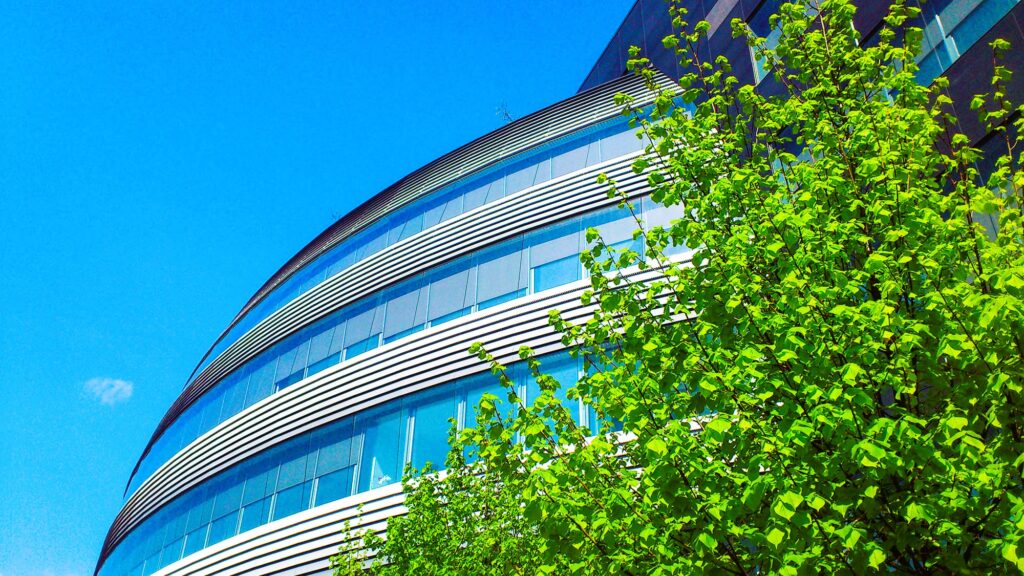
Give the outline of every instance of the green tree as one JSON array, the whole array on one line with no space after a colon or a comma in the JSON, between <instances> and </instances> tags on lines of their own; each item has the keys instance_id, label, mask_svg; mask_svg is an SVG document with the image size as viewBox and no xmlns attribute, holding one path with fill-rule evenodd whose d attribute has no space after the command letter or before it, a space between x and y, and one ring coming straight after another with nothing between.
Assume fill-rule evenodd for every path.
<instances>
[{"instance_id":1,"label":"green tree","mask_svg":"<svg viewBox=\"0 0 1024 576\"><path fill-rule=\"evenodd\" d=\"M873 46L861 46L848 0L803 0L784 5L771 22L781 33L774 47L734 21L734 35L747 39L785 92L770 98L736 80L726 59L702 62L697 49L709 25L687 26L683 9L673 8L678 34L665 39L688 70L677 93L659 92L652 110L640 114L622 102L654 143L634 169L647 174L653 199L678 210L671 227L637 230L646 242L639 275L624 272L640 255L608 248L590 231L598 246L582 256L593 283L582 299L596 308L588 321L572 326L553 311L551 321L573 353L583 357L588 374L568 393L594 408L604 426L595 438L574 423L555 396L557 385L527 349L523 349L543 394L527 407L508 385L508 401L521 405L512 417L502 418L494 397L484 397L477 426L462 432L455 452L471 447L480 458L475 468L455 470L450 476L407 480L410 516L389 525L386 542L371 538L368 548L393 563L378 573L609 573L622 574L1017 573L1024 570L1024 398L1024 238L1020 221L1024 177L1018 145L1024 122L1006 95L1007 70L998 65L991 87L971 105L1007 148L984 181L975 166L980 156L947 115L944 78L928 88L916 84L914 59L922 32L906 25L918 10L896 1ZM669 246L695 246L690 261L667 258ZM503 367L478 345L474 349L507 384ZM646 61L631 62L657 91ZM994 232L979 225L978 214L998 218ZM1009 47L999 40L991 45L997 56ZM629 204L611 182L609 194Z\"/></svg>"}]
</instances>

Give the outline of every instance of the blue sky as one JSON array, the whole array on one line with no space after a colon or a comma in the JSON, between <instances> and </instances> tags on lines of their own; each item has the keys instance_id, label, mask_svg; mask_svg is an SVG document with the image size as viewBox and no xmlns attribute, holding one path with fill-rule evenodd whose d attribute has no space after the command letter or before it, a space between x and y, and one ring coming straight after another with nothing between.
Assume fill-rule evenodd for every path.
<instances>
[{"instance_id":1,"label":"blue sky","mask_svg":"<svg viewBox=\"0 0 1024 576\"><path fill-rule=\"evenodd\" d=\"M0 360L4 369L0 425L0 576L91 574L105 530L119 508L123 486L146 440L199 358L243 303L283 262L340 215L425 162L501 125L496 109L503 104L517 117L573 94L631 5L631 0L481 3L251 2L188 4L0 1Z\"/></svg>"}]
</instances>

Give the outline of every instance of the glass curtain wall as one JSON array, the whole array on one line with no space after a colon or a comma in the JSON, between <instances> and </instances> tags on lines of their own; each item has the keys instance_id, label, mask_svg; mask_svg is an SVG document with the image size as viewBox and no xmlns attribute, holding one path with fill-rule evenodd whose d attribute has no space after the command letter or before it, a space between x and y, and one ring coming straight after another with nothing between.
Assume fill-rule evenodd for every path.
<instances>
[{"instance_id":1,"label":"glass curtain wall","mask_svg":"<svg viewBox=\"0 0 1024 576\"><path fill-rule=\"evenodd\" d=\"M389 214L362 231L343 241L295 273L272 291L221 338L201 364L197 373L246 332L275 311L332 276L387 247L447 220L486 204L547 181L602 162L641 150L646 142L636 137L636 129L629 127L624 118L616 118L530 150L444 188Z\"/></svg>"},{"instance_id":2,"label":"glass curtain wall","mask_svg":"<svg viewBox=\"0 0 1024 576\"><path fill-rule=\"evenodd\" d=\"M642 253L642 239L631 238L637 223L628 209L612 208L573 218L460 258L348 306L286 338L233 371L186 409L163 433L144 456L129 486L129 495L164 462L201 435L255 403L333 365L419 331L510 300L580 280L584 272L578 256L585 246L585 230L595 227L609 245ZM647 226L667 226L677 209L666 208L645 197L633 203ZM682 253L686 249L673 246L668 253Z\"/></svg>"}]
</instances>

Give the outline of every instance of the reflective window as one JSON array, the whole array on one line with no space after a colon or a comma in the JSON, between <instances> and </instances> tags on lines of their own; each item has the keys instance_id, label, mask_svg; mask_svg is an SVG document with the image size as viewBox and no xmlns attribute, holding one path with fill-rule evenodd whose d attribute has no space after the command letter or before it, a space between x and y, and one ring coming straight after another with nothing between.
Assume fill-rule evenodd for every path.
<instances>
[{"instance_id":1,"label":"reflective window","mask_svg":"<svg viewBox=\"0 0 1024 576\"><path fill-rule=\"evenodd\" d=\"M530 253L530 265L533 291L538 292L575 281L581 278L582 269L579 259L580 246L579 219L573 219L569 222L543 231L532 238Z\"/></svg>"}]
</instances>

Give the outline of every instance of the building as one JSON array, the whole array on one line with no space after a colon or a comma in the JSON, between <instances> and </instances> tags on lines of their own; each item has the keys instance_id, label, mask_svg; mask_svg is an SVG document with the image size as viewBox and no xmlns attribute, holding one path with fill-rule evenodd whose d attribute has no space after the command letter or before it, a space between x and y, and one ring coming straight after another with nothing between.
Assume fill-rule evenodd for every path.
<instances>
[{"instance_id":1,"label":"building","mask_svg":"<svg viewBox=\"0 0 1024 576\"><path fill-rule=\"evenodd\" d=\"M498 389L486 366L465 352L472 341L485 341L498 358L511 364L521 343L547 354L545 368L566 384L578 377L580 367L564 353L546 321L548 309L559 308L569 317L585 315L577 296L588 284L577 256L586 245L582 230L598 226L607 242L632 243L633 217L615 207L595 178L601 171L614 177L639 207L645 222L664 223L672 214L645 198L645 183L628 168L643 145L619 114L611 95L628 91L642 103L648 94L640 82L625 73L625 48L639 44L668 77L680 72L659 41L671 31L663 0L639 0L575 95L484 136L428 164L378 194L320 234L259 289L201 361L155 431L130 480L124 506L110 528L97 567L98 575L323 573L341 538L340 523L360 516L364 526L381 530L387 517L400 512L402 466L444 461L449 417L464 425L481 393ZM985 88L993 66L985 42L998 35L1024 48L1024 6L1017 0L937 0L927 4L920 25L926 30L921 81L946 74L962 128L984 149L988 140L966 107L972 94ZM706 19L712 24L705 54L729 56L739 77L767 92L777 89L760 71L746 44L732 40L728 24L733 17L747 20L757 33L772 39L767 19L777 0L687 0L692 20ZM884 11L884 2L864 2L856 23L869 43ZM1018 72L1010 93L1024 94L1024 67L1017 55L1009 62ZM512 368L527 401L535 391L521 368ZM579 405L578 420L591 424L589 411Z\"/></svg>"}]
</instances>

